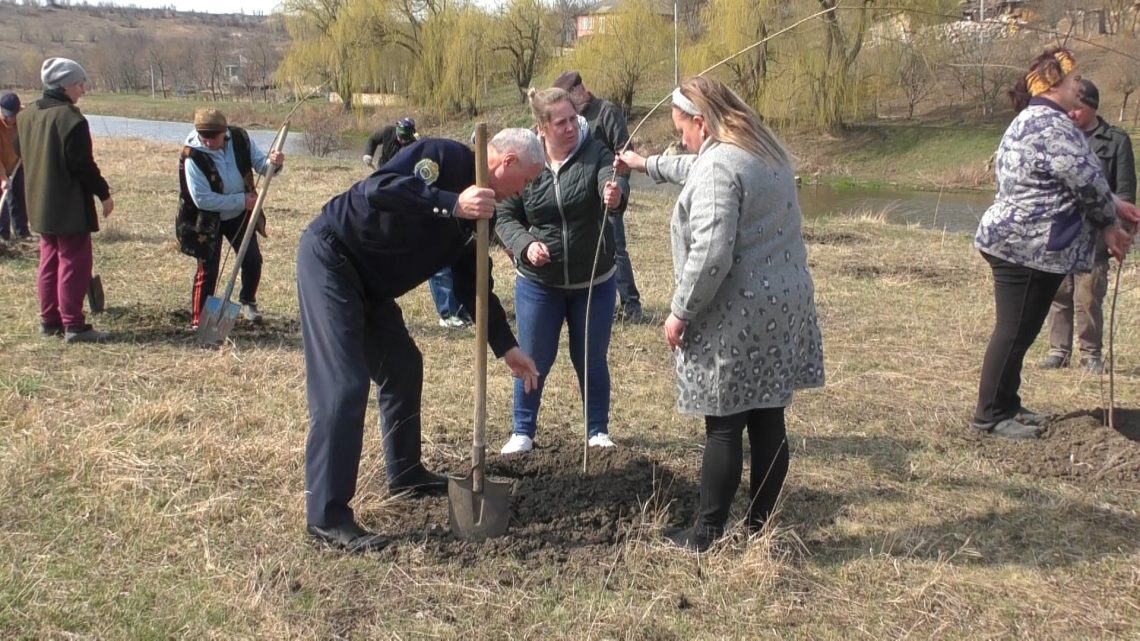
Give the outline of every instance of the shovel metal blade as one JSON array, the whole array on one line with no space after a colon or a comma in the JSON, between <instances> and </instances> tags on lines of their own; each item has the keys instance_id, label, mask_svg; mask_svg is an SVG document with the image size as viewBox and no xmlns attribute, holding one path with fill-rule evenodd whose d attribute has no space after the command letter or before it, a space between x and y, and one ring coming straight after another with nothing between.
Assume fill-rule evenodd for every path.
<instances>
[{"instance_id":1,"label":"shovel metal blade","mask_svg":"<svg viewBox=\"0 0 1140 641\"><path fill-rule=\"evenodd\" d=\"M201 321L197 335L197 343L204 345L218 345L223 342L235 325L240 312L240 305L212 296L207 298L203 311Z\"/></svg>"},{"instance_id":2,"label":"shovel metal blade","mask_svg":"<svg viewBox=\"0 0 1140 641\"><path fill-rule=\"evenodd\" d=\"M499 537L505 535L509 526L512 483L484 478L482 493L474 493L472 486L472 475L462 477L450 476L448 489L450 526L453 533L466 540L480 540Z\"/></svg>"},{"instance_id":3,"label":"shovel metal blade","mask_svg":"<svg viewBox=\"0 0 1140 641\"><path fill-rule=\"evenodd\" d=\"M95 314L102 313L105 309L105 300L103 288L100 275L93 275L89 284L88 295L88 301L91 312Z\"/></svg>"}]
</instances>

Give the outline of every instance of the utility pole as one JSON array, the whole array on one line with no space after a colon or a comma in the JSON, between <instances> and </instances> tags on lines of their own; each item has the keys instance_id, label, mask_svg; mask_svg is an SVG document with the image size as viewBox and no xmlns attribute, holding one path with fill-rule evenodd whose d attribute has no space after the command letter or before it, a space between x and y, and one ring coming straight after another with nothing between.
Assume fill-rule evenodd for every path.
<instances>
[{"instance_id":1,"label":"utility pole","mask_svg":"<svg viewBox=\"0 0 1140 641\"><path fill-rule=\"evenodd\" d=\"M673 0L673 87L681 87L681 44L677 38L677 0Z\"/></svg>"},{"instance_id":2,"label":"utility pole","mask_svg":"<svg viewBox=\"0 0 1140 641\"><path fill-rule=\"evenodd\" d=\"M980 0L980 7L979 22L984 22L985 18L985 0Z\"/></svg>"},{"instance_id":3,"label":"utility pole","mask_svg":"<svg viewBox=\"0 0 1140 641\"><path fill-rule=\"evenodd\" d=\"M153 101L155 98L155 91L154 74L153 63L150 66L150 75L151 93L151 97Z\"/></svg>"}]
</instances>

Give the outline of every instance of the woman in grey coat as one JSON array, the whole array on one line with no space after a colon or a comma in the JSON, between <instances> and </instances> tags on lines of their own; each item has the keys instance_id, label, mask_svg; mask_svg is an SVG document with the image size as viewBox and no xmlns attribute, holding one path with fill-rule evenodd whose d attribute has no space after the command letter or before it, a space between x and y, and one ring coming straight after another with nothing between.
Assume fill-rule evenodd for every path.
<instances>
[{"instance_id":1,"label":"woman in grey coat","mask_svg":"<svg viewBox=\"0 0 1140 641\"><path fill-rule=\"evenodd\" d=\"M687 149L697 151L696 155L642 157L627 150L614 164L646 172L656 181L684 185L674 209L671 230L676 288L664 329L666 341L675 353L679 411L705 418L707 439L701 475L700 512L692 528L667 528L664 535L680 546L702 552L723 533L742 472L742 435L746 428L751 446L751 485L748 524L755 532L762 528L774 508L787 473L789 461L784 414L795 390L824 385L822 346L791 163L781 144L755 113L729 88L715 80L694 76L674 91L672 117Z\"/></svg>"}]
</instances>

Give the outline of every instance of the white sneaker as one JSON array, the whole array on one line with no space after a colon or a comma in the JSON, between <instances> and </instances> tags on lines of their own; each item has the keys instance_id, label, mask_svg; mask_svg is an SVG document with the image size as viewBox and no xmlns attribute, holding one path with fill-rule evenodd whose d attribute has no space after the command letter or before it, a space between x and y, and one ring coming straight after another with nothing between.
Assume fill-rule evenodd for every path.
<instances>
[{"instance_id":1,"label":"white sneaker","mask_svg":"<svg viewBox=\"0 0 1140 641\"><path fill-rule=\"evenodd\" d=\"M591 447L612 448L617 445L612 441L607 433L599 433L589 438L588 445Z\"/></svg>"},{"instance_id":2,"label":"white sneaker","mask_svg":"<svg viewBox=\"0 0 1140 641\"><path fill-rule=\"evenodd\" d=\"M443 317L439 321L439 326L444 328L455 329L465 328L467 324L463 319L458 316Z\"/></svg>"},{"instance_id":3,"label":"white sneaker","mask_svg":"<svg viewBox=\"0 0 1140 641\"><path fill-rule=\"evenodd\" d=\"M533 439L527 436L518 434L513 434L506 444L502 448L500 454L506 455L531 452L533 448Z\"/></svg>"}]
</instances>

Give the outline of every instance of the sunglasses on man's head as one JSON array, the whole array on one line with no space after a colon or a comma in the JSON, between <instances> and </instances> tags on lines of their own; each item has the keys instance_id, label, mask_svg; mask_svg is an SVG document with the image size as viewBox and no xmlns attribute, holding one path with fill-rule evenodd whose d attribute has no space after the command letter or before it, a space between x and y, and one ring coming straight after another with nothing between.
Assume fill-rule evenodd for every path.
<instances>
[{"instance_id":1,"label":"sunglasses on man's head","mask_svg":"<svg viewBox=\"0 0 1140 641\"><path fill-rule=\"evenodd\" d=\"M207 131L199 130L197 132L200 138L207 139L211 139L219 137L224 135L226 131Z\"/></svg>"}]
</instances>

